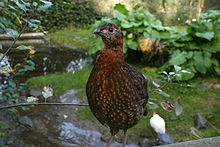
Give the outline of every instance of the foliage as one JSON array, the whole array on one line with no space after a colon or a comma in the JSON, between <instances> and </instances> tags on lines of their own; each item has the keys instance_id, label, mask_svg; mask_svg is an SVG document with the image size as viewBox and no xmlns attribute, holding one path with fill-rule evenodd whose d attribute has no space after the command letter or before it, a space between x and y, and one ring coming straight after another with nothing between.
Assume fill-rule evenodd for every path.
<instances>
[{"instance_id":1,"label":"foliage","mask_svg":"<svg viewBox=\"0 0 220 147\"><path fill-rule=\"evenodd\" d=\"M101 16L96 10L93 6L93 5L92 1L87 1L89 0L84 1L78 0L72 1L64 0L66 1L58 0L56 1L51 1L53 2L53 6L50 8L48 10L36 13L35 16L36 18L42 21L42 24L46 30L55 30L63 28L69 26L70 24L75 26L77 27L81 27L81 28L86 26L89 24L94 23L94 21L101 18Z\"/></svg>"},{"instance_id":2,"label":"foliage","mask_svg":"<svg viewBox=\"0 0 220 147\"><path fill-rule=\"evenodd\" d=\"M7 77L7 81L4 85L4 87L0 89L0 93L2 93L2 95L0 95L0 100L3 101L3 100L8 102L6 103L19 103L24 101L20 99L20 92L25 90L26 88L27 90L27 85L24 83L19 83L15 80L13 79L14 75L12 74L7 73L8 76L8 74L11 76ZM14 72L15 75L24 75L25 72L31 71L35 69L35 65L33 61L29 59L27 59L21 64L19 64L19 68L15 66L15 68L10 72ZM2 72L1 74L3 74Z\"/></svg>"},{"instance_id":3,"label":"foliage","mask_svg":"<svg viewBox=\"0 0 220 147\"><path fill-rule=\"evenodd\" d=\"M41 11L45 10L53 4L51 2L44 0L39 0L31 2L27 0L28 1L20 0L4 0L0 2L0 33L7 33L7 35L13 38L15 43L21 34L27 27L32 31L38 31L38 30L42 31L42 27L40 25L40 21L36 19L33 19L33 14L37 11ZM26 49L30 50L28 57L24 61L23 63L19 64L13 68L9 65L4 64L10 62L5 60L7 59L6 54L11 50L12 46L7 49L4 55L0 54L0 60L1 70L0 68L1 79L4 80L4 83L1 82L0 93L0 101L6 104L10 104L24 102L24 100L20 98L20 93L26 89L27 89L26 84L17 82L13 76L22 75L26 72L34 69L34 64L31 59L32 54L35 52L32 47L25 46L21 46L16 49ZM0 129L0 146L7 146L4 139L5 133L2 133L2 129ZM14 109L5 112L11 112L15 114L18 112ZM5 120L1 120L5 123ZM21 31L18 33L19 29ZM5 74L5 78L3 78L4 76ZM8 141L8 137L7 139L6 141Z\"/></svg>"},{"instance_id":4,"label":"foliage","mask_svg":"<svg viewBox=\"0 0 220 147\"><path fill-rule=\"evenodd\" d=\"M131 12L126 9L124 5L120 4L116 4L114 12L116 17L113 19L104 18L91 26L93 28L99 25L104 22L109 22L114 23L120 27L123 33L124 37L124 53L126 54L128 50L140 51L140 44L138 47L138 41L140 37L147 37L152 39L150 40L155 40L160 39L160 44L166 44L169 48L170 59L161 67L161 71L167 70L172 71L174 66L175 65L181 66L185 70L190 72L185 74L177 80L188 80L194 77L198 73L204 74L213 69L220 76L220 62L216 55L220 52L220 10L211 10L206 13L202 14L198 20L190 22L188 24L184 30L182 26L168 27L164 27L160 21L156 19L153 15L140 9L134 12ZM89 41L90 50L89 51L89 55L94 54L101 49L103 45L100 37L93 37Z\"/></svg>"},{"instance_id":5,"label":"foliage","mask_svg":"<svg viewBox=\"0 0 220 147\"><path fill-rule=\"evenodd\" d=\"M5 32L10 36L14 38L18 35L18 30L20 26L26 22L27 22L30 29L35 31L37 30L41 30L40 24L40 20L34 19L32 18L33 13L34 13L37 11L41 11L45 10L51 6L52 4L51 2L43 0L39 0L37 1L31 2L20 0L2 0L4 1L0 2L0 33L4 33Z\"/></svg>"},{"instance_id":6,"label":"foliage","mask_svg":"<svg viewBox=\"0 0 220 147\"><path fill-rule=\"evenodd\" d=\"M220 76L220 63L219 65L220 60L216 56L220 51L220 10L211 10L201 15L199 20L195 21L189 23L186 32L173 35L169 41L175 48L175 50L171 50L170 53L171 55L169 61L160 69L168 69L176 65L180 66L186 70L192 72L181 79L186 80L193 78L196 73L204 74L213 69Z\"/></svg>"},{"instance_id":7,"label":"foliage","mask_svg":"<svg viewBox=\"0 0 220 147\"><path fill-rule=\"evenodd\" d=\"M135 50L139 50L137 42L139 36L149 37L153 39L162 38L166 38L170 36L173 30L168 27L163 27L161 21L160 21L153 15L148 12L143 10L141 8L135 11L131 12L126 9L124 5L120 4L117 4L114 9L114 14L115 18L113 19L104 18L101 20L92 25L91 28L97 27L99 25L104 22L108 22L113 23L120 27L123 33L124 38L123 39L125 43L124 44L124 53L126 53L128 49ZM91 46L89 52L90 55L95 53L99 50L100 50L103 44L102 43L100 38L95 36L89 40L89 45ZM132 33L132 37L128 36ZM138 35L135 34L137 33Z\"/></svg>"}]
</instances>

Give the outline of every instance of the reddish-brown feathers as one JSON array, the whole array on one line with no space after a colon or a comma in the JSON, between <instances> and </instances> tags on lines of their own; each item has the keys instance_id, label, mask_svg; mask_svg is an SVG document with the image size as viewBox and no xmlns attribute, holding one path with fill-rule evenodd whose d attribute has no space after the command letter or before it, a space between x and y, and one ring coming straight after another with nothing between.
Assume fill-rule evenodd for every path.
<instances>
[{"instance_id":1,"label":"reddish-brown feathers","mask_svg":"<svg viewBox=\"0 0 220 147\"><path fill-rule=\"evenodd\" d=\"M147 82L143 76L131 66L124 61L123 52L123 47L122 34L118 27L113 24L105 23L95 29L94 33L100 35L105 43L105 47L101 50L97 58L94 66L87 83L86 92L89 104L92 112L99 121L104 125L108 126L111 130L112 135L114 135L121 129L125 131L135 125L140 119L146 110L145 106L147 102L148 98L147 89Z\"/></svg>"}]
</instances>

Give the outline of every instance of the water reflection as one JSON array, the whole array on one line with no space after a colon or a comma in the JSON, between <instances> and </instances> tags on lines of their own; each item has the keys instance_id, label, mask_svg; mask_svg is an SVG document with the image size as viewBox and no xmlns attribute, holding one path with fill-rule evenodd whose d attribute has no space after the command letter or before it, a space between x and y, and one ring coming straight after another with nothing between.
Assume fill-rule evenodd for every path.
<instances>
[{"instance_id":1,"label":"water reflection","mask_svg":"<svg viewBox=\"0 0 220 147\"><path fill-rule=\"evenodd\" d=\"M74 70L80 69L85 66L92 63L92 58L88 56L85 52L70 50L62 51L54 50L56 51L48 52L37 52L34 57L33 61L36 65L35 64L35 69L34 71L30 71L21 76L16 77L19 81L23 82L32 77L37 76L45 75L57 72L68 72ZM15 66L17 64L22 62L26 56L24 53L12 53L14 54L9 54L8 57L10 60L10 64L11 66Z\"/></svg>"}]
</instances>

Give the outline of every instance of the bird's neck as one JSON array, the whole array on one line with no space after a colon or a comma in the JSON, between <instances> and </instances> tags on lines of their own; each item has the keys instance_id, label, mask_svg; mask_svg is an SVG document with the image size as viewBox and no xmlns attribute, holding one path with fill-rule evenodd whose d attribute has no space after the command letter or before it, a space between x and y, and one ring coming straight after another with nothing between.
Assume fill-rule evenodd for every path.
<instances>
[{"instance_id":1,"label":"bird's neck","mask_svg":"<svg viewBox=\"0 0 220 147\"><path fill-rule=\"evenodd\" d=\"M115 50L123 52L123 41L120 37L120 39L118 39L112 42L108 42L104 40L103 39L105 46L104 48L106 49Z\"/></svg>"},{"instance_id":2,"label":"bird's neck","mask_svg":"<svg viewBox=\"0 0 220 147\"><path fill-rule=\"evenodd\" d=\"M123 51L123 43L122 39L119 39L117 40L113 43L111 45L106 43L105 44L104 48L101 50L97 59L98 62L105 62L110 64L113 63L118 62L124 60Z\"/></svg>"}]
</instances>

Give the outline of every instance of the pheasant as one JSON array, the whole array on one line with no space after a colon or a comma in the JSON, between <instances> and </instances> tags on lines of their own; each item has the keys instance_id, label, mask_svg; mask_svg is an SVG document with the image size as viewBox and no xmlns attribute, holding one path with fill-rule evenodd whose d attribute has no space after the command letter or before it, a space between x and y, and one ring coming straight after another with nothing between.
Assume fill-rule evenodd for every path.
<instances>
[{"instance_id":1,"label":"pheasant","mask_svg":"<svg viewBox=\"0 0 220 147\"><path fill-rule=\"evenodd\" d=\"M137 124L143 114L147 114L146 104L148 100L147 82L143 75L136 70L132 66L125 62L123 54L123 37L121 32L119 28L115 25L111 23L103 23L95 29L93 33L101 36L104 43L104 48L100 52L96 59L94 66L90 74L86 87L86 92L88 100L89 105L92 112L99 122L104 125L110 127L111 137L105 147L110 147L114 137L120 130L124 131L123 147L127 146L126 145L127 139L127 130Z\"/></svg>"}]
</instances>

